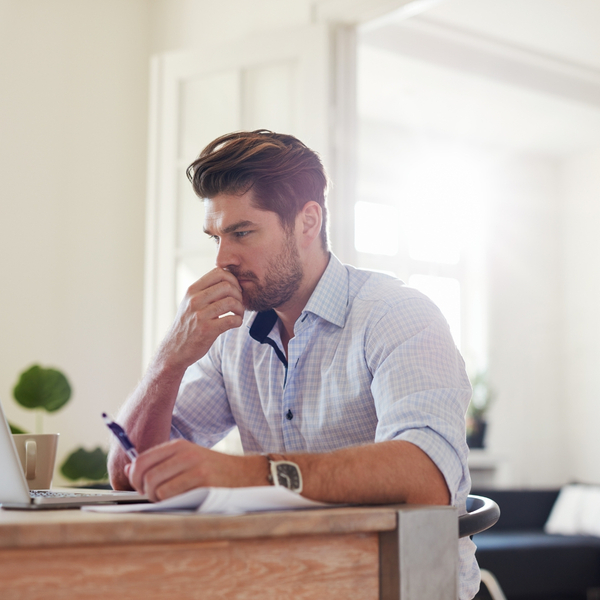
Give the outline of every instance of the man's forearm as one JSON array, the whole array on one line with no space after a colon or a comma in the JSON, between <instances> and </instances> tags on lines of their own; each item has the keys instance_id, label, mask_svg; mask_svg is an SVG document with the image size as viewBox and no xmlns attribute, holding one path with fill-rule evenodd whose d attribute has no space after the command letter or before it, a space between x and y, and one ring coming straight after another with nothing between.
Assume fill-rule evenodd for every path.
<instances>
[{"instance_id":1,"label":"man's forearm","mask_svg":"<svg viewBox=\"0 0 600 600\"><path fill-rule=\"evenodd\" d=\"M345 449L334 452L322 454L285 454L286 458L298 464L303 475L304 487L302 495L315 500L337 503L398 503L429 504L446 505L450 503L450 494L444 477L432 460L419 448L413 444L403 441L390 441Z\"/></svg>"},{"instance_id":2,"label":"man's forearm","mask_svg":"<svg viewBox=\"0 0 600 600\"><path fill-rule=\"evenodd\" d=\"M119 413L117 420L125 429L136 448L140 453L169 439L172 414L180 384L186 370L179 368L170 368L163 364L160 360L156 360L149 368L146 374ZM124 466L130 461L116 441L112 441L109 454L108 468L111 484L116 489L130 489L130 484L124 473Z\"/></svg>"},{"instance_id":3,"label":"man's forearm","mask_svg":"<svg viewBox=\"0 0 600 600\"><path fill-rule=\"evenodd\" d=\"M118 419L137 448L141 452L167 441L169 437L172 413L181 381L187 367L199 360L207 353L219 335L242 324L244 312L241 287L235 276L225 268L215 268L190 286L179 307L177 315L143 380L119 413ZM130 483L124 473L124 468L128 461L121 449L113 444L110 451L108 465L111 484L120 489L130 489Z\"/></svg>"},{"instance_id":4,"label":"man's forearm","mask_svg":"<svg viewBox=\"0 0 600 600\"><path fill-rule=\"evenodd\" d=\"M393 503L433 504L442 505L449 504L450 495L443 475L427 455L415 445L401 441L390 441L345 449L323 454L284 454L286 459L297 463L301 469L304 484L302 495L315 500L336 503L374 504ZM234 456L212 451L185 440L175 440L155 447L140 455L129 470L129 477L136 490L147 493L152 500L162 500L198 487L239 487L268 485L268 459L262 455Z\"/></svg>"}]
</instances>

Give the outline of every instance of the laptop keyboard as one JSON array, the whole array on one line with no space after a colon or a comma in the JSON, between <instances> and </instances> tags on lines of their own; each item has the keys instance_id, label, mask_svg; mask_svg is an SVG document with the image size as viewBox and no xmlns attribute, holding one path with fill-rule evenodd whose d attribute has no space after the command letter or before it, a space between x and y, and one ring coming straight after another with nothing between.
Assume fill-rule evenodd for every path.
<instances>
[{"instance_id":1,"label":"laptop keyboard","mask_svg":"<svg viewBox=\"0 0 600 600\"><path fill-rule=\"evenodd\" d=\"M93 493L87 492L83 493L71 492L59 492L47 490L30 490L30 497L33 498L45 497L46 498L75 498L83 496L87 497L94 496L102 496L105 494L99 493Z\"/></svg>"}]
</instances>

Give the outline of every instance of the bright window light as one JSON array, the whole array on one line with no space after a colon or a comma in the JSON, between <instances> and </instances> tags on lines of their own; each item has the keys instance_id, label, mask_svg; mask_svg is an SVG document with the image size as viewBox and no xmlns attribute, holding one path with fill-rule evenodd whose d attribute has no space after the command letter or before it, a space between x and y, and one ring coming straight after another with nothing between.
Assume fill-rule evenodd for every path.
<instances>
[{"instance_id":1,"label":"bright window light","mask_svg":"<svg viewBox=\"0 0 600 600\"><path fill-rule=\"evenodd\" d=\"M392 256L397 254L399 249L399 217L398 210L393 206L362 201L355 203L355 247L358 252Z\"/></svg>"},{"instance_id":2,"label":"bright window light","mask_svg":"<svg viewBox=\"0 0 600 600\"><path fill-rule=\"evenodd\" d=\"M460 244L463 225L464 201L457 192L440 185L440 181L434 180L425 185L416 181L412 182L415 186L405 202L405 213L403 217L406 221L406 231L410 257L416 260L446 264L457 264L460 259Z\"/></svg>"},{"instance_id":3,"label":"bright window light","mask_svg":"<svg viewBox=\"0 0 600 600\"><path fill-rule=\"evenodd\" d=\"M417 222L409 235L409 253L410 257L417 260L445 264L457 264L460 259L460 252L454 232L448 230L448 227L441 223L430 223L429 224L423 223L421 228Z\"/></svg>"},{"instance_id":4,"label":"bright window light","mask_svg":"<svg viewBox=\"0 0 600 600\"><path fill-rule=\"evenodd\" d=\"M447 321L456 344L460 349L460 330L461 326L460 311L460 285L458 280L451 278L414 274L409 277L408 285L417 289L429 297L440 309Z\"/></svg>"}]
</instances>

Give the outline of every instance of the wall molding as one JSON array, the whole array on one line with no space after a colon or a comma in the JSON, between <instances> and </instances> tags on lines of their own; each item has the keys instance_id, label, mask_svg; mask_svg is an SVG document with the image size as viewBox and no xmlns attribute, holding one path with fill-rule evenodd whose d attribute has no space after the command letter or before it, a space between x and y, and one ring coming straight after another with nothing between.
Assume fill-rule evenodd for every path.
<instances>
[{"instance_id":1,"label":"wall molding","mask_svg":"<svg viewBox=\"0 0 600 600\"><path fill-rule=\"evenodd\" d=\"M377 29L369 27L360 30L360 41L365 44L435 64L541 92L600 107L600 70L539 52L490 37L445 24L425 16L419 16L401 21L391 22Z\"/></svg>"},{"instance_id":2,"label":"wall molding","mask_svg":"<svg viewBox=\"0 0 600 600\"><path fill-rule=\"evenodd\" d=\"M387 19L388 15L393 15L407 6L420 4L424 2L430 2L434 0L314 0L312 4L313 22L333 22L337 24L354 25L381 18ZM435 0L436 2L446 0Z\"/></svg>"}]
</instances>

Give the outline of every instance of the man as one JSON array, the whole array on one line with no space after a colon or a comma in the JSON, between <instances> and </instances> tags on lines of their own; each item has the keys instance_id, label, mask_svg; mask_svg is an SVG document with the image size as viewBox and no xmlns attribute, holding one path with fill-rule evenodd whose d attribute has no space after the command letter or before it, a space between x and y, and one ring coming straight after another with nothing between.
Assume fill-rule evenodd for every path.
<instances>
[{"instance_id":1,"label":"man","mask_svg":"<svg viewBox=\"0 0 600 600\"><path fill-rule=\"evenodd\" d=\"M325 196L328 181L318 156L294 137L261 130L228 134L209 144L187 171L195 191L205 204L204 232L216 241L216 267L189 288L176 317L141 383L122 409L120 419L141 454L133 464L116 445L110 451L109 470L114 488L133 488L158 501L200 486L228 487L266 485L280 481L311 499L337 503L387 503L454 504L463 510L469 487L464 415L470 396L470 384L444 318L428 299L395 278L342 265L328 249ZM478 573L471 541L461 540L461 598L471 598L478 589ZM246 455L233 457L209 449L237 424Z\"/></svg>"}]
</instances>

